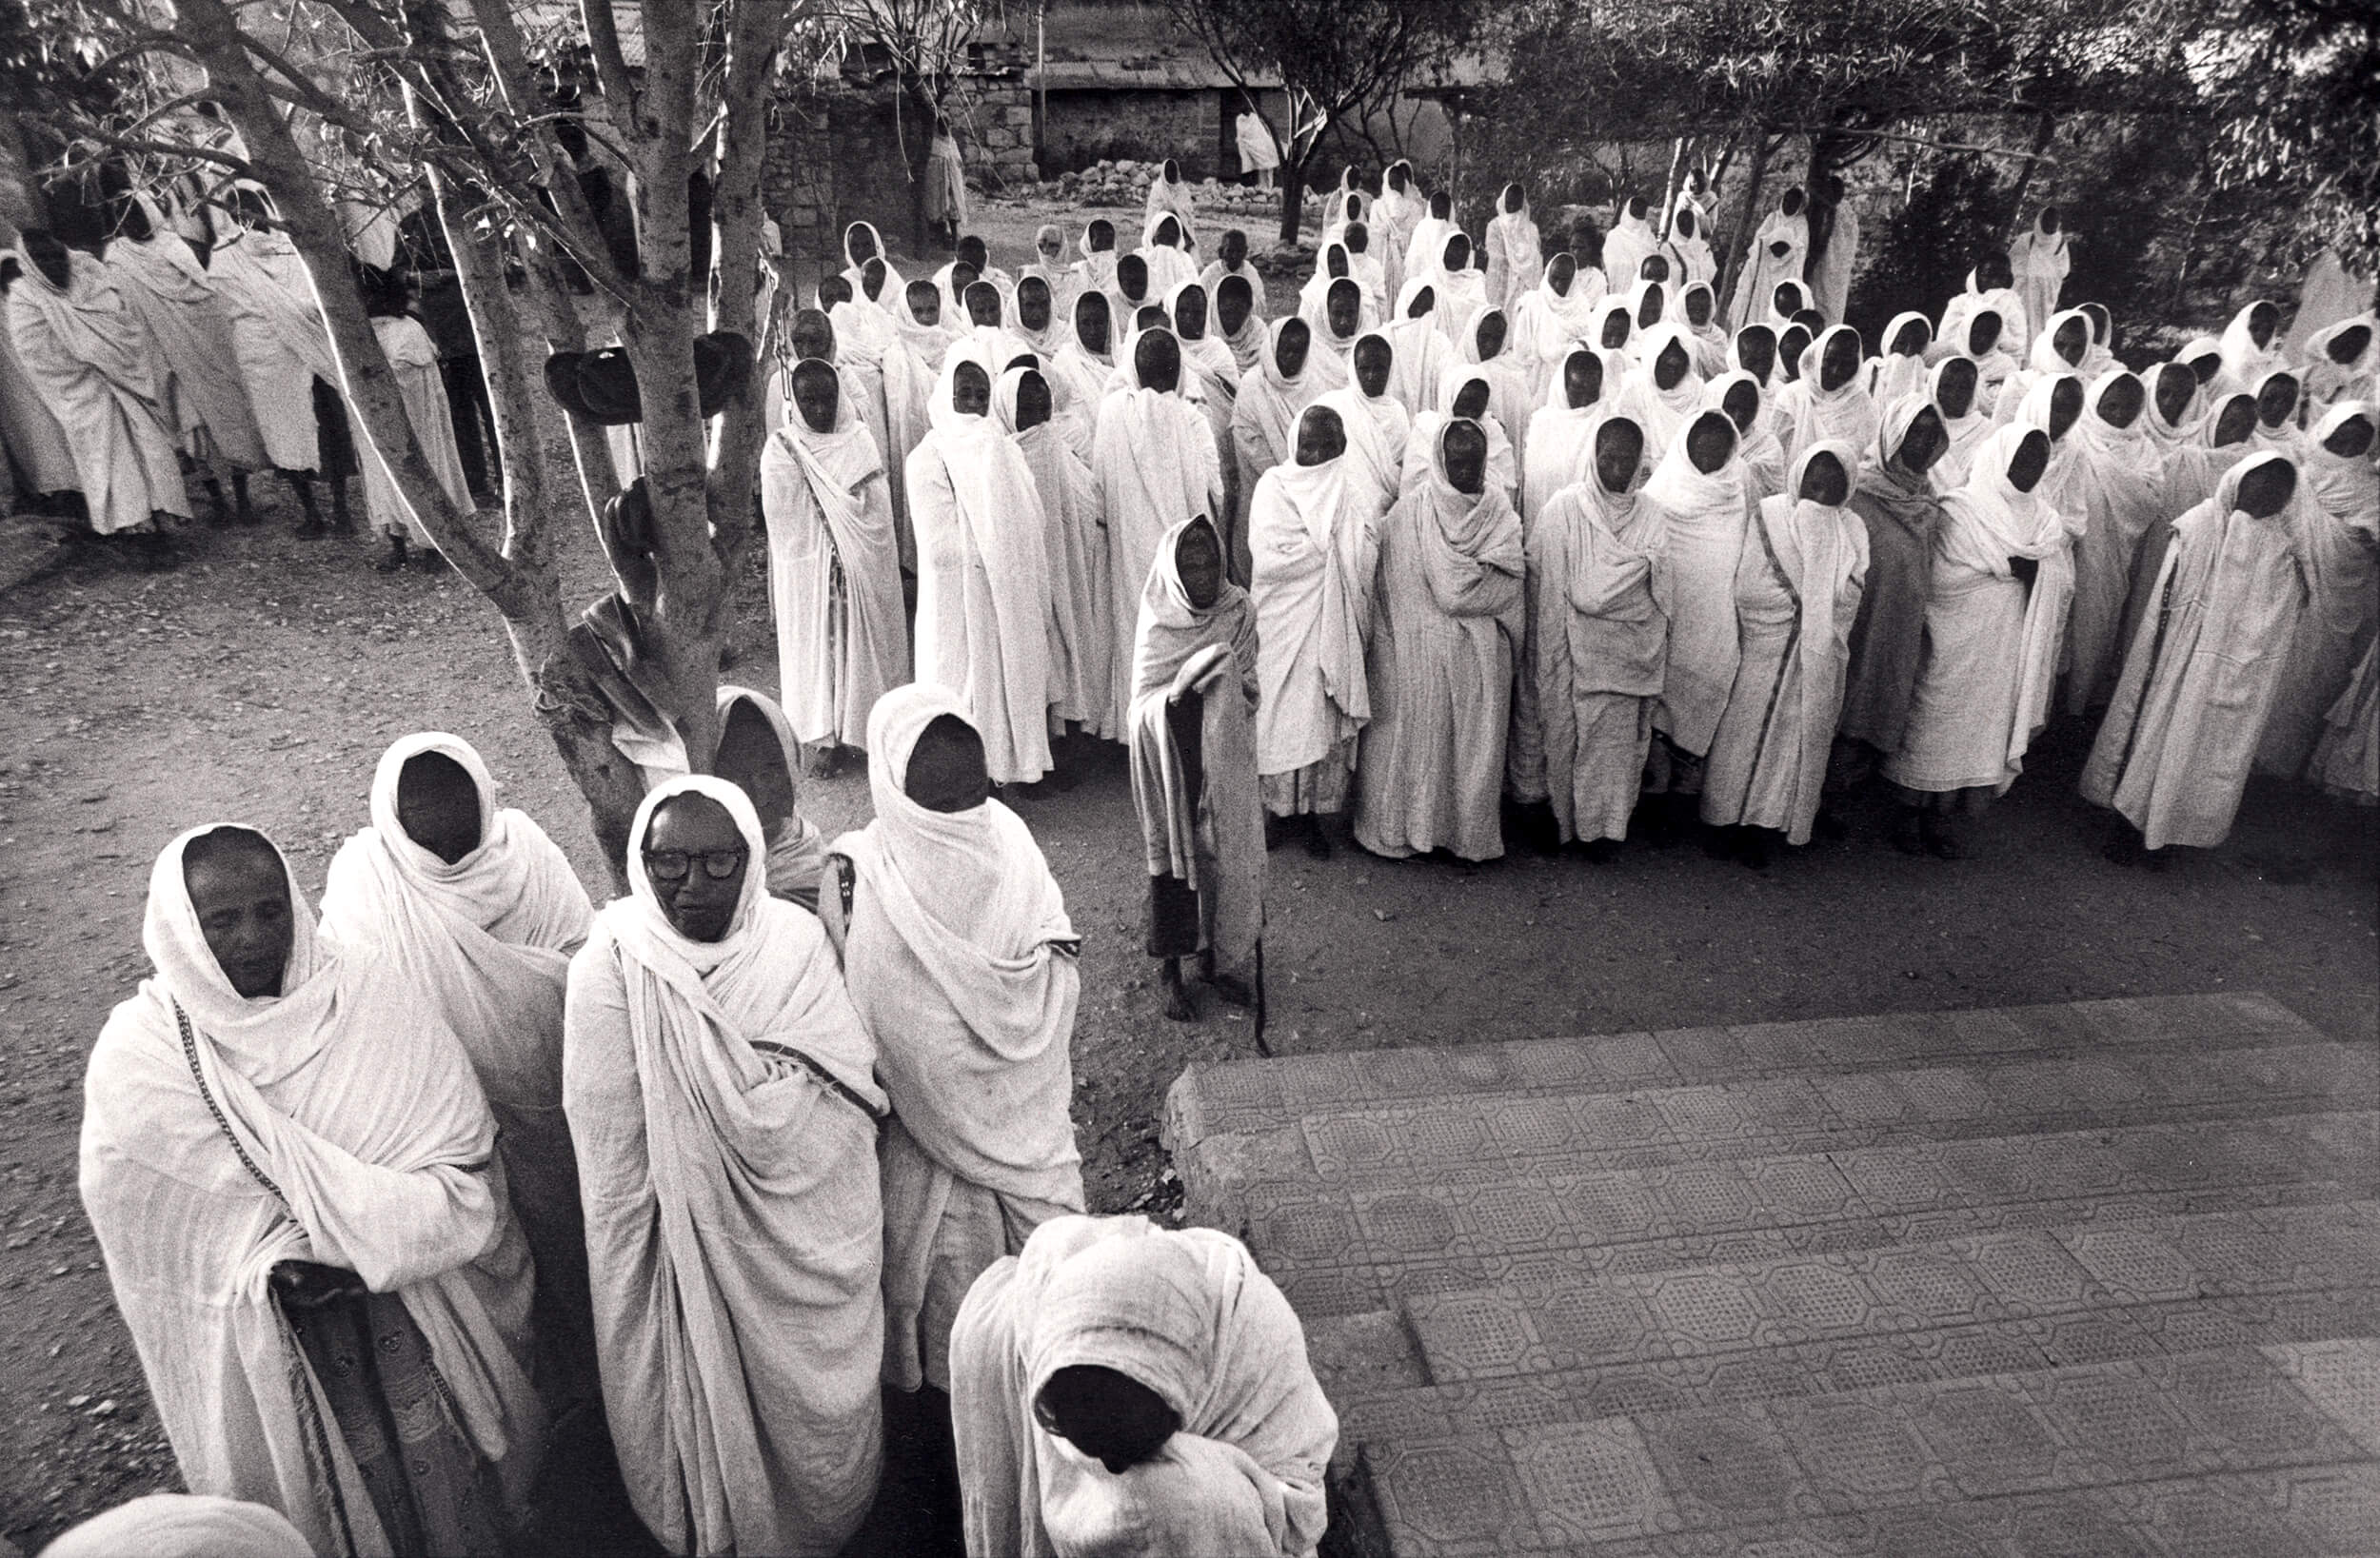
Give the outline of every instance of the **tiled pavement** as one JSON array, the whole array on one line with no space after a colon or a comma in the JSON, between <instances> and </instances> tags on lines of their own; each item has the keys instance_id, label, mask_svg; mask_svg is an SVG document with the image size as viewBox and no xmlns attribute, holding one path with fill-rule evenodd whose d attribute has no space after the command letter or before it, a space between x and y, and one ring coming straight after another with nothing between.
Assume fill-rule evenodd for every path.
<instances>
[{"instance_id":1,"label":"tiled pavement","mask_svg":"<svg viewBox=\"0 0 2380 1558\"><path fill-rule=\"evenodd\" d=\"M1186 1074L1168 1099L1167 1132L1196 1218L1241 1233L1297 1305L1342 1422L1331 1548L1397 1558L1500 1553L2044 1555L2380 1553L2380 1067L2370 1046L2335 1044L2264 997L2204 996L1237 1062Z\"/></svg>"}]
</instances>

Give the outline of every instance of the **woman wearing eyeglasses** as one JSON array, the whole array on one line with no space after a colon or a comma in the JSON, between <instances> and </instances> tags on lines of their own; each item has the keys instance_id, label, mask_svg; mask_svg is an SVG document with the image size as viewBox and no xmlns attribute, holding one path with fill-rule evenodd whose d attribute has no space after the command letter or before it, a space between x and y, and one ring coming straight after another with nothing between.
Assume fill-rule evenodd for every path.
<instances>
[{"instance_id":1,"label":"woman wearing eyeglasses","mask_svg":"<svg viewBox=\"0 0 2380 1558\"><path fill-rule=\"evenodd\" d=\"M706 775L669 779L647 796L633 822L626 859L631 893L604 909L570 970L565 1014L564 1103L579 1158L604 1398L624 1477L639 1516L670 1551L834 1554L855 1531L874 1497L881 1460L879 1370L884 1342L876 1130L887 1104L874 1078L875 1047L858 1019L817 917L766 892L766 839L753 804L737 785Z\"/></svg>"}]
</instances>

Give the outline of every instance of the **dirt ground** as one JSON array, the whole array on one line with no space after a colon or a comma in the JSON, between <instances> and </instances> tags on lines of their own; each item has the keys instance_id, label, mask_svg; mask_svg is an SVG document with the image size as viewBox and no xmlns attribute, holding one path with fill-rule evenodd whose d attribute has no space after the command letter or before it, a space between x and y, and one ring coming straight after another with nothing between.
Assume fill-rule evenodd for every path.
<instances>
[{"instance_id":1,"label":"dirt ground","mask_svg":"<svg viewBox=\"0 0 2380 1558\"><path fill-rule=\"evenodd\" d=\"M452 575L372 574L365 541L296 542L277 506L258 529L196 532L193 559L175 573L143 576L89 559L0 598L0 1090L10 1128L0 1153L0 1531L31 1550L70 1521L175 1478L74 1189L84 1060L107 1013L147 971L138 937L149 862L174 833L207 819L247 820L279 838L315 889L339 839L367 821L367 786L380 750L402 733L443 727L477 743L515 804L542 819L591 884L606 884L579 800L529 714L494 614ZM1630 850L1614 865L1524 856L1480 866L1377 860L1346 847L1321 863L1292 848L1273 856L1268 949L1272 1048L1281 1053L2187 991L2265 989L2340 1035L2372 1039L2378 991L2375 814L2259 779L2230 844L2152 874L2103 860L2104 819L2073 790L2089 732L2061 725L1980 835L1981 858L1955 864L1900 857L1883 840L1884 807L1871 797L1853 808L1851 839L1793 853L1759 874L1688 848ZM1076 1115L1096 1211L1174 1204L1156 1131L1162 1092L1186 1064L1255 1053L1251 1022L1228 1009L1189 1026L1163 1021L1140 943L1145 889L1128 788L1116 752L1069 795L1018 804L1049 856L1084 942ZM775 666L757 561L743 583L738 679L774 689ZM864 776L806 783L803 804L830 835L865 820ZM588 541L574 561L573 600L595 595L600 568Z\"/></svg>"}]
</instances>

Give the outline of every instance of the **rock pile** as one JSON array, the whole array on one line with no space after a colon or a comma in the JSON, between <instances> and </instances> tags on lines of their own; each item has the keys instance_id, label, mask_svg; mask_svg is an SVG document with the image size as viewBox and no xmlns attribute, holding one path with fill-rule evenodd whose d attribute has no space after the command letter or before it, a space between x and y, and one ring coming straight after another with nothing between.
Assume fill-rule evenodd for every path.
<instances>
[{"instance_id":1,"label":"rock pile","mask_svg":"<svg viewBox=\"0 0 2380 1558\"><path fill-rule=\"evenodd\" d=\"M1017 187L1014 192L1023 198L1052 200L1092 207L1140 207L1144 204L1148 188L1161 168L1161 162L1108 158L1083 169L1071 171L1039 185ZM1259 212L1276 208L1279 194L1211 178L1192 184L1194 202L1200 211Z\"/></svg>"}]
</instances>

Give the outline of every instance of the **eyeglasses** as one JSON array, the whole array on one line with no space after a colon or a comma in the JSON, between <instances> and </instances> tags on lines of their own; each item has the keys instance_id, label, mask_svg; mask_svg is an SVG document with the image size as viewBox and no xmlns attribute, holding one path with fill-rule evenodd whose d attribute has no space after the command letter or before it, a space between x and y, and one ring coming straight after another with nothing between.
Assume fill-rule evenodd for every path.
<instances>
[{"instance_id":1,"label":"eyeglasses","mask_svg":"<svg viewBox=\"0 0 2380 1558\"><path fill-rule=\"evenodd\" d=\"M696 861L701 861L705 876L714 880L724 880L733 877L745 865L749 851L742 847L711 852L645 851L644 857L651 877L658 881L676 882L686 878Z\"/></svg>"}]
</instances>

